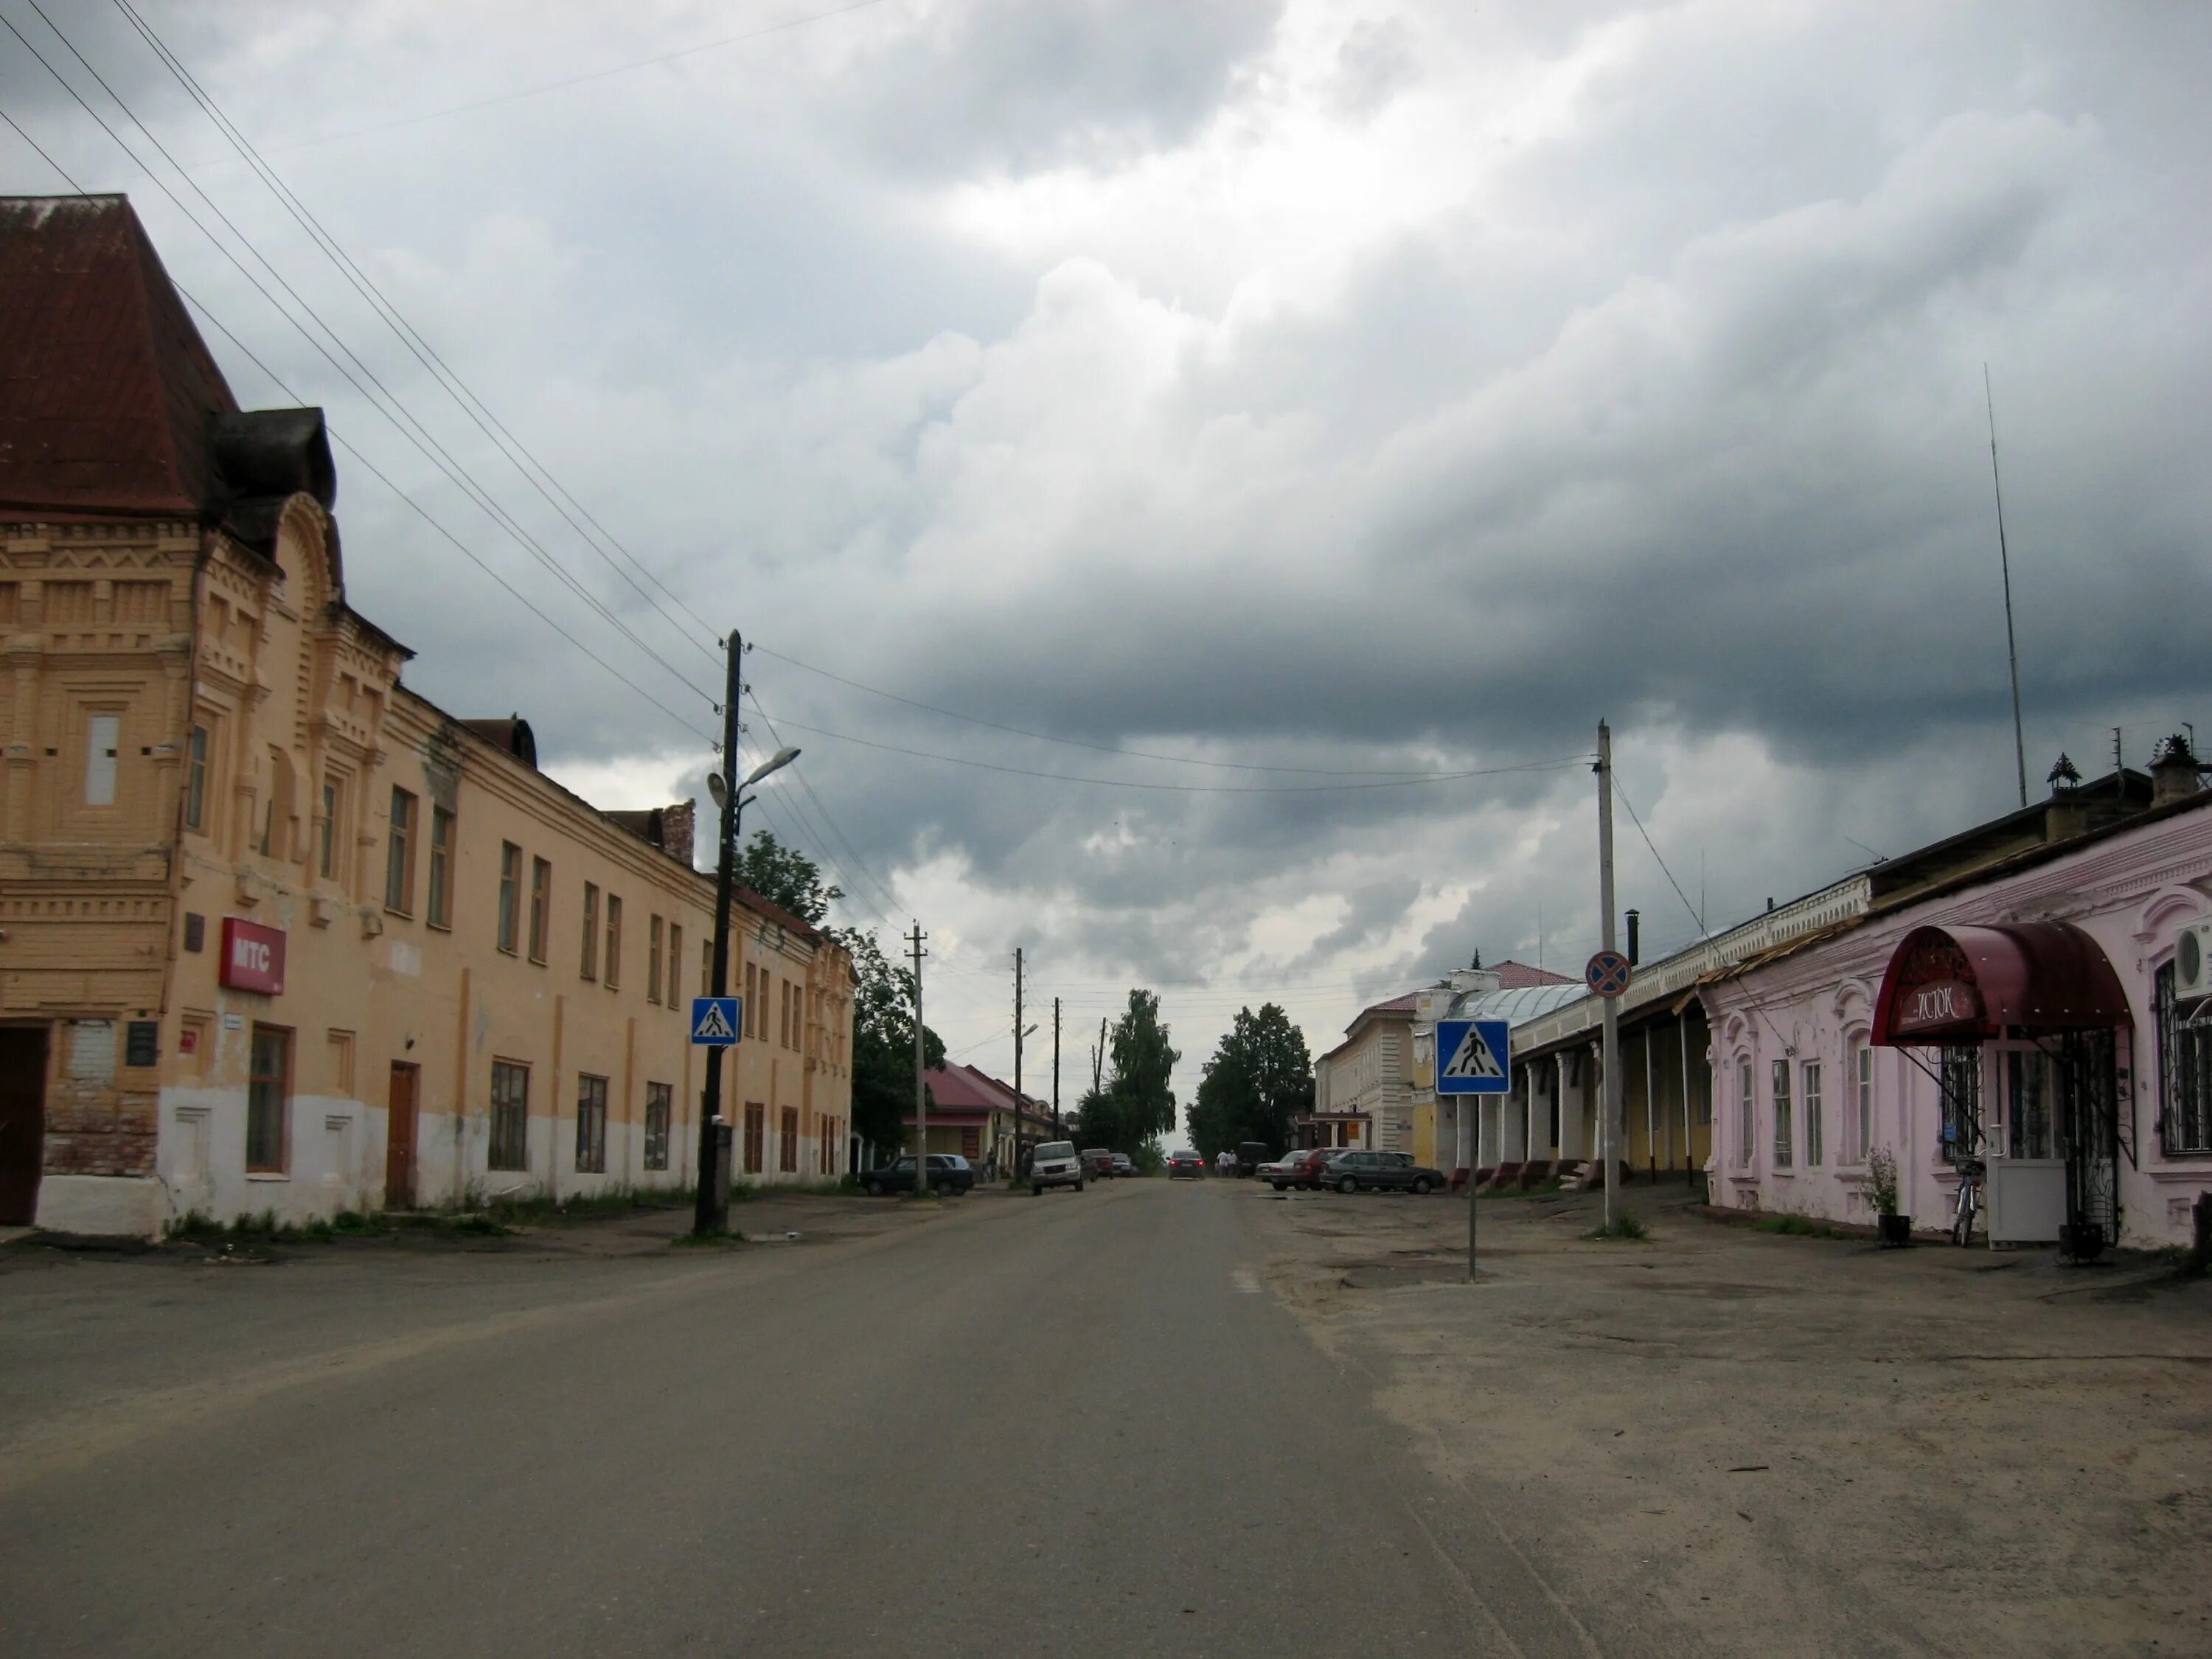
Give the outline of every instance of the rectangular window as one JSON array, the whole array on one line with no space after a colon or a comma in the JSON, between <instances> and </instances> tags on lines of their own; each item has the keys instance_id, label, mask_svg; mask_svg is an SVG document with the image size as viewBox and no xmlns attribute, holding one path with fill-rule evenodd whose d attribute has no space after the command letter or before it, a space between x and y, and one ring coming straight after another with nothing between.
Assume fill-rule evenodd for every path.
<instances>
[{"instance_id":1,"label":"rectangular window","mask_svg":"<svg viewBox=\"0 0 2212 1659\"><path fill-rule=\"evenodd\" d=\"M606 915L605 983L609 989L618 988L621 965L622 900L611 893L606 896Z\"/></svg>"},{"instance_id":2,"label":"rectangular window","mask_svg":"<svg viewBox=\"0 0 2212 1659\"><path fill-rule=\"evenodd\" d=\"M1864 1039L1856 1043L1856 1114L1852 1127L1851 1161L1858 1165L1865 1164L1870 1153L1873 1111L1873 1062L1870 1045Z\"/></svg>"},{"instance_id":3,"label":"rectangular window","mask_svg":"<svg viewBox=\"0 0 2212 1659\"><path fill-rule=\"evenodd\" d=\"M1820 1168L1824 1161L1824 1133L1821 1062L1804 1062L1802 1069L1804 1124L1803 1162L1808 1168Z\"/></svg>"},{"instance_id":4,"label":"rectangular window","mask_svg":"<svg viewBox=\"0 0 2212 1659\"><path fill-rule=\"evenodd\" d=\"M290 1030L257 1024L252 1029L249 1072L246 1169L252 1173L283 1173L288 1168L288 1125L291 1057Z\"/></svg>"},{"instance_id":5,"label":"rectangular window","mask_svg":"<svg viewBox=\"0 0 2212 1659\"><path fill-rule=\"evenodd\" d=\"M452 872L454 846L454 817L451 811L433 807L427 912L426 919L430 926L443 929L451 927Z\"/></svg>"},{"instance_id":6,"label":"rectangular window","mask_svg":"<svg viewBox=\"0 0 2212 1659\"><path fill-rule=\"evenodd\" d=\"M501 882L498 898L497 949L512 956L517 950L522 850L512 842L501 842Z\"/></svg>"},{"instance_id":7,"label":"rectangular window","mask_svg":"<svg viewBox=\"0 0 2212 1659\"><path fill-rule=\"evenodd\" d=\"M547 958L552 875L552 867L549 860L538 857L532 860L529 942L529 957L534 963L544 964Z\"/></svg>"},{"instance_id":8,"label":"rectangular window","mask_svg":"<svg viewBox=\"0 0 2212 1659\"><path fill-rule=\"evenodd\" d=\"M322 787L318 861L319 874L325 878L336 878L340 793L337 783L326 781Z\"/></svg>"},{"instance_id":9,"label":"rectangular window","mask_svg":"<svg viewBox=\"0 0 2212 1659\"><path fill-rule=\"evenodd\" d=\"M400 915L412 913L413 834L416 798L407 791L394 787L392 793L387 852L386 908Z\"/></svg>"},{"instance_id":10,"label":"rectangular window","mask_svg":"<svg viewBox=\"0 0 2212 1659\"><path fill-rule=\"evenodd\" d=\"M2154 981L2155 1012L2160 1047L2160 1126L2161 1151L2168 1157L2212 1153L2212 1028L2186 1024L2176 1001L2174 966L2170 963L2159 969Z\"/></svg>"},{"instance_id":11,"label":"rectangular window","mask_svg":"<svg viewBox=\"0 0 2212 1659\"><path fill-rule=\"evenodd\" d=\"M331 1092L341 1098L353 1098L355 1080L354 1064L355 1033L334 1029L327 1031L327 1046Z\"/></svg>"},{"instance_id":12,"label":"rectangular window","mask_svg":"<svg viewBox=\"0 0 2212 1659\"><path fill-rule=\"evenodd\" d=\"M1739 1063L1739 1163L1747 1168L1753 1162L1756 1137L1755 1120L1756 1109L1752 1062L1747 1059Z\"/></svg>"},{"instance_id":13,"label":"rectangular window","mask_svg":"<svg viewBox=\"0 0 2212 1659\"><path fill-rule=\"evenodd\" d=\"M744 1108L743 1166L745 1174L760 1174L764 1169L764 1144L765 1106L761 1103L748 1103Z\"/></svg>"},{"instance_id":14,"label":"rectangular window","mask_svg":"<svg viewBox=\"0 0 2212 1659\"><path fill-rule=\"evenodd\" d=\"M1778 1170L1790 1168L1793 1164L1792 1116L1789 1063L1785 1059L1771 1061L1772 1117L1773 1131L1772 1152L1773 1165Z\"/></svg>"},{"instance_id":15,"label":"rectangular window","mask_svg":"<svg viewBox=\"0 0 2212 1659\"><path fill-rule=\"evenodd\" d=\"M191 729L188 747L185 813L186 828L203 832L207 829L206 809L210 734L209 726L197 723Z\"/></svg>"},{"instance_id":16,"label":"rectangular window","mask_svg":"<svg viewBox=\"0 0 2212 1659\"><path fill-rule=\"evenodd\" d=\"M781 1110L779 1152L779 1171L795 1174L798 1170L799 1134L799 1113L797 1109L787 1107Z\"/></svg>"},{"instance_id":17,"label":"rectangular window","mask_svg":"<svg viewBox=\"0 0 2212 1659\"><path fill-rule=\"evenodd\" d=\"M2057 1156L2052 1108L2053 1080L2051 1058L2046 1054L2011 1052L2002 1057L2006 1073L2007 1155L2013 1158L2048 1159Z\"/></svg>"},{"instance_id":18,"label":"rectangular window","mask_svg":"<svg viewBox=\"0 0 2212 1659\"><path fill-rule=\"evenodd\" d=\"M1981 1141L1981 1051L1978 1046L1954 1046L1942 1048L1940 1071L1942 1101L1940 1127L1942 1154L1948 1162L1978 1156Z\"/></svg>"},{"instance_id":19,"label":"rectangular window","mask_svg":"<svg viewBox=\"0 0 2212 1659\"><path fill-rule=\"evenodd\" d=\"M661 1002L663 967L662 954L664 938L664 921L659 915L649 915L647 981L647 1001L657 1006Z\"/></svg>"},{"instance_id":20,"label":"rectangular window","mask_svg":"<svg viewBox=\"0 0 2212 1659\"><path fill-rule=\"evenodd\" d=\"M574 1166L576 1172L605 1173L605 1164L607 1079L586 1074L580 1076L576 1112L574 1158Z\"/></svg>"},{"instance_id":21,"label":"rectangular window","mask_svg":"<svg viewBox=\"0 0 2212 1659\"><path fill-rule=\"evenodd\" d=\"M110 806L115 803L120 716L113 714L97 714L88 717L84 794L85 805L92 806Z\"/></svg>"},{"instance_id":22,"label":"rectangular window","mask_svg":"<svg viewBox=\"0 0 2212 1659\"><path fill-rule=\"evenodd\" d=\"M757 1035L756 1028L759 1015L758 975L756 965L748 963L744 967L743 1001L741 1010L741 1021L745 1038L755 1038Z\"/></svg>"},{"instance_id":23,"label":"rectangular window","mask_svg":"<svg viewBox=\"0 0 2212 1659\"><path fill-rule=\"evenodd\" d=\"M667 1003L672 1008L679 1007L681 1001L680 992L683 935L681 927L672 922L670 926L667 975Z\"/></svg>"},{"instance_id":24,"label":"rectangular window","mask_svg":"<svg viewBox=\"0 0 2212 1659\"><path fill-rule=\"evenodd\" d=\"M580 977L587 981L597 978L600 896L597 884L588 882L584 884L580 958Z\"/></svg>"},{"instance_id":25,"label":"rectangular window","mask_svg":"<svg viewBox=\"0 0 2212 1659\"><path fill-rule=\"evenodd\" d=\"M646 1089L646 1099L643 1166L647 1171L665 1171L669 1167L669 1144L672 1109L672 1085L648 1081Z\"/></svg>"},{"instance_id":26,"label":"rectangular window","mask_svg":"<svg viewBox=\"0 0 2212 1659\"><path fill-rule=\"evenodd\" d=\"M495 1060L492 1066L488 1167L493 1170L522 1170L527 1168L527 1145L529 1068L523 1065Z\"/></svg>"}]
</instances>

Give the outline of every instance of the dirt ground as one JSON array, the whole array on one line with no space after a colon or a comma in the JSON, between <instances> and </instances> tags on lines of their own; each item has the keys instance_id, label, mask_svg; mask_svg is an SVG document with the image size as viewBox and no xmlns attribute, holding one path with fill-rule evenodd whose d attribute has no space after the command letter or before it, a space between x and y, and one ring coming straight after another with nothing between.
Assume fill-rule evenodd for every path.
<instances>
[{"instance_id":1,"label":"dirt ground","mask_svg":"<svg viewBox=\"0 0 2212 1659\"><path fill-rule=\"evenodd\" d=\"M1922 1653L2058 1656L2212 1654L2212 1283L2176 1281L2160 1263L2062 1269L2049 1253L1928 1247L1887 1252L1869 1243L1761 1234L1688 1214L1681 1187L1628 1189L1649 1240L1594 1242L1595 1196L1485 1200L1480 1211L1485 1276L1465 1284L1465 1200L1251 1192L1273 1245L1272 1285L1328 1352L1371 1377L1377 1404L1525 1554L1602 1651L1822 1656Z\"/></svg>"}]
</instances>

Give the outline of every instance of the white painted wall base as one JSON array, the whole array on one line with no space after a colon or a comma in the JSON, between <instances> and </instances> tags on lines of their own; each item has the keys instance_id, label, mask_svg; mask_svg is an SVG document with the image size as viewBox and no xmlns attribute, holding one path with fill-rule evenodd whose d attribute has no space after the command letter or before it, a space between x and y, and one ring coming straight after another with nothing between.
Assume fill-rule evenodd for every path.
<instances>
[{"instance_id":1,"label":"white painted wall base","mask_svg":"<svg viewBox=\"0 0 2212 1659\"><path fill-rule=\"evenodd\" d=\"M50 1231L94 1237L151 1238L161 1235L166 1210L161 1184L154 1178L48 1175L40 1179L35 1225Z\"/></svg>"}]
</instances>

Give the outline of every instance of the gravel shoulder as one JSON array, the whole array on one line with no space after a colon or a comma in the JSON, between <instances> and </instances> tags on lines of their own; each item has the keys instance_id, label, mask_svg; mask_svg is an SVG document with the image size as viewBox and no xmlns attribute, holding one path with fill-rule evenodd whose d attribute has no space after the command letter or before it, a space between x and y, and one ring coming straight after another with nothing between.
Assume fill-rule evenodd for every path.
<instances>
[{"instance_id":1,"label":"gravel shoulder","mask_svg":"<svg viewBox=\"0 0 2212 1659\"><path fill-rule=\"evenodd\" d=\"M1464 1284L1466 1208L1462 1200L1245 1192L1268 1243L1270 1285L1325 1351L1370 1378L1378 1408L1412 1433L1428 1465L1535 1561L1606 1651L1809 1656L1977 1650L2028 1656L2212 1651L2212 1283L2178 1283L2154 1265L2060 1269L2048 1254L1927 1247L1889 1252L1862 1241L1779 1237L1722 1226L1686 1212L1681 1188L1630 1189L1649 1240L1593 1242L1596 1200L1580 1194L1483 1202L1484 1279Z\"/></svg>"}]
</instances>

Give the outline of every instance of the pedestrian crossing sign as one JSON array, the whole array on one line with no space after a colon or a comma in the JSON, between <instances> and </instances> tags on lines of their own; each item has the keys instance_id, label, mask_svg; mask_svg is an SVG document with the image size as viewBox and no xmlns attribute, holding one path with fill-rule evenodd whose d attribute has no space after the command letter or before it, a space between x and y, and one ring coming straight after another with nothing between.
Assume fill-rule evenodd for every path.
<instances>
[{"instance_id":1,"label":"pedestrian crossing sign","mask_svg":"<svg viewBox=\"0 0 2212 1659\"><path fill-rule=\"evenodd\" d=\"M743 1030L740 997L698 997L692 1000L690 1042L695 1045L714 1047L735 1046Z\"/></svg>"},{"instance_id":2,"label":"pedestrian crossing sign","mask_svg":"<svg viewBox=\"0 0 2212 1659\"><path fill-rule=\"evenodd\" d=\"M1510 1092L1510 1027L1504 1020L1440 1020L1437 1026L1436 1052L1438 1061L1434 1092L1440 1096L1470 1095L1502 1095Z\"/></svg>"}]
</instances>

